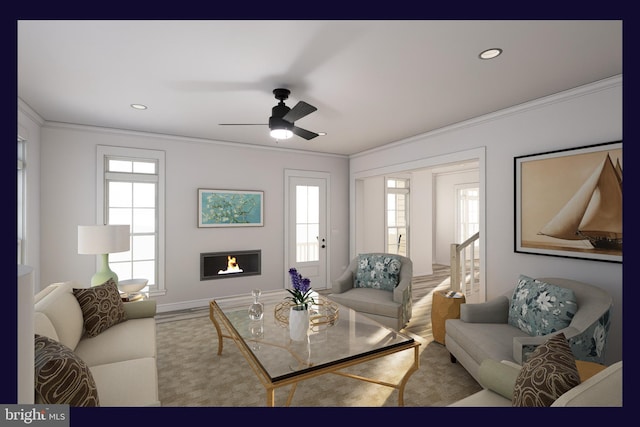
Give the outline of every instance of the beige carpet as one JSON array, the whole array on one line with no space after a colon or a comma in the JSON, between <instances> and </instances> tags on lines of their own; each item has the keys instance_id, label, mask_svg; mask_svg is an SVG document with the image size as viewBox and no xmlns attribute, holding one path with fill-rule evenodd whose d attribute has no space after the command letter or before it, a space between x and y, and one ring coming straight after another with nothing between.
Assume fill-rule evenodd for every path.
<instances>
[{"instance_id":1,"label":"beige carpet","mask_svg":"<svg viewBox=\"0 0 640 427\"><path fill-rule=\"evenodd\" d=\"M159 397L164 407L231 407L266 406L266 391L234 343L226 338L223 355L217 356L217 334L208 316L208 310L197 314L174 318L169 321L161 316L157 325ZM411 376L405 388L404 401L406 407L438 407L447 405L480 390L480 386L460 365L451 363L445 347L433 341L430 331L431 292L449 288L446 268L439 268L434 275L414 280L414 310L412 320L404 331L422 343L420 350L420 369ZM331 374L327 374L301 382L297 387L291 406L298 407L393 407L398 405L398 392L392 388ZM398 382L412 362L413 351L406 351L350 368L346 371L353 373L394 383ZM276 406L284 406L289 392L288 386L276 390Z\"/></svg>"}]
</instances>

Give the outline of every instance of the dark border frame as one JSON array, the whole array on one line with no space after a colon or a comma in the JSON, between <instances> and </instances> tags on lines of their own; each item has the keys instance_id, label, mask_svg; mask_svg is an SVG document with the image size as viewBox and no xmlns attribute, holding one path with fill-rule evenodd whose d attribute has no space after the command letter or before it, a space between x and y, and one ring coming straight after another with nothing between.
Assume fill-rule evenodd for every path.
<instances>
[{"instance_id":1,"label":"dark border frame","mask_svg":"<svg viewBox=\"0 0 640 427\"><path fill-rule=\"evenodd\" d=\"M620 166L619 172L620 186L622 188L622 140L514 157L514 252L519 253L543 255L622 263L622 246L618 249L599 249L582 240L584 247L579 247L578 241L564 240L569 246L562 246L563 240L545 236L538 231L533 238L539 241L523 241L523 235L530 238L533 234L531 230L536 230L553 218L571 197L572 192L577 192L576 184L579 183L578 189L587 182L587 178L592 175L593 165L597 153L609 153L619 150L619 156L611 160L615 170L617 160ZM523 202L527 207L529 214L523 217ZM540 205L532 204L532 200L545 200ZM549 197L539 197L542 191L548 191ZM523 177L523 167L527 169Z\"/></svg>"}]
</instances>

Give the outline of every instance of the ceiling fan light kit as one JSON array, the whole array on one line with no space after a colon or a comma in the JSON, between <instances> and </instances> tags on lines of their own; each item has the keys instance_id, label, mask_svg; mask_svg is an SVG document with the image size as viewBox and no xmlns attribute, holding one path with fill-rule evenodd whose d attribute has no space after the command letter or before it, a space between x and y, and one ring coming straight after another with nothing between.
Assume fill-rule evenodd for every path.
<instances>
[{"instance_id":1,"label":"ceiling fan light kit","mask_svg":"<svg viewBox=\"0 0 640 427\"><path fill-rule=\"evenodd\" d=\"M286 106L284 102L289 96L290 90L283 88L278 88L273 90L275 98L279 100L278 104L272 108L272 113L268 124L270 131L270 136L277 140L290 139L294 134L309 141L320 134L295 126L294 122L317 110L317 108L305 102L300 101L292 108ZM220 124L223 125L235 125L233 124ZM252 124L244 124L245 125L254 125ZM236 125L244 125L242 124L235 124Z\"/></svg>"},{"instance_id":2,"label":"ceiling fan light kit","mask_svg":"<svg viewBox=\"0 0 640 427\"><path fill-rule=\"evenodd\" d=\"M272 128L270 132L270 136L273 138L277 140L282 140L291 138L293 136L293 132L291 130L284 128Z\"/></svg>"}]
</instances>

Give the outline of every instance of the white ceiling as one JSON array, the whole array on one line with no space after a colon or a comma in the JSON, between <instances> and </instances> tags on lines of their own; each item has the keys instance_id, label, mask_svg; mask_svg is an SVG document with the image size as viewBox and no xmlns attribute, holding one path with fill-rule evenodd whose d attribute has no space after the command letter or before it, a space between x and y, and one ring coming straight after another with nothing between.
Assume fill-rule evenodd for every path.
<instances>
[{"instance_id":1,"label":"white ceiling","mask_svg":"<svg viewBox=\"0 0 640 427\"><path fill-rule=\"evenodd\" d=\"M46 121L87 125L207 139L349 155L589 83L622 74L622 21L505 20L425 21L272 20L156 21L81 21L45 20L41 21L18 21L18 96ZM277 101L271 91L279 86L290 89L289 108L303 100L319 110L295 122L296 126L315 132L327 132L309 141L295 136L289 140L277 142L268 136L268 119ZM493 60L479 60L478 55L483 49L501 47L505 53ZM264 126L220 126L219 123L258 123ZM131 109L132 102L149 106L145 112Z\"/></svg>"}]
</instances>

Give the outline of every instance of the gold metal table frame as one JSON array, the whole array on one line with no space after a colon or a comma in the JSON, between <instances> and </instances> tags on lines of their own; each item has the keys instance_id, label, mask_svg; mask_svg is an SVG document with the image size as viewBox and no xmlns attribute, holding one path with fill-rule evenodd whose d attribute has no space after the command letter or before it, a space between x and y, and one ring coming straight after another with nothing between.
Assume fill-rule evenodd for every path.
<instances>
[{"instance_id":1,"label":"gold metal table frame","mask_svg":"<svg viewBox=\"0 0 640 427\"><path fill-rule=\"evenodd\" d=\"M298 382L329 373L339 375L392 388L398 390L398 406L404 406L404 389L411 375L419 369L419 349L420 343L409 337L391 330L346 307L340 306L341 318L346 316L351 320L355 319L374 331L378 332L382 329L394 336L400 337L400 341L387 345L382 344L377 347L363 350L351 355L314 366L308 365L299 371L293 371L273 378L251 348L250 343L277 347L287 351L299 362L300 366L305 366L304 358L292 351L291 347L282 342L243 338L232 321L228 318L226 313L235 314L241 313L247 317L245 309L237 308L232 312L223 310L215 299L209 303L209 315L218 335L218 355L222 355L224 338L233 340L265 388L266 392L266 407L275 407L275 390L279 388L292 385L285 405L290 407ZM401 380L396 384L340 371L346 368L410 349L414 351L413 362ZM269 313L273 316L273 306L265 306L265 319ZM284 329L274 323L271 327ZM227 333L223 333L222 326L226 329Z\"/></svg>"}]
</instances>

